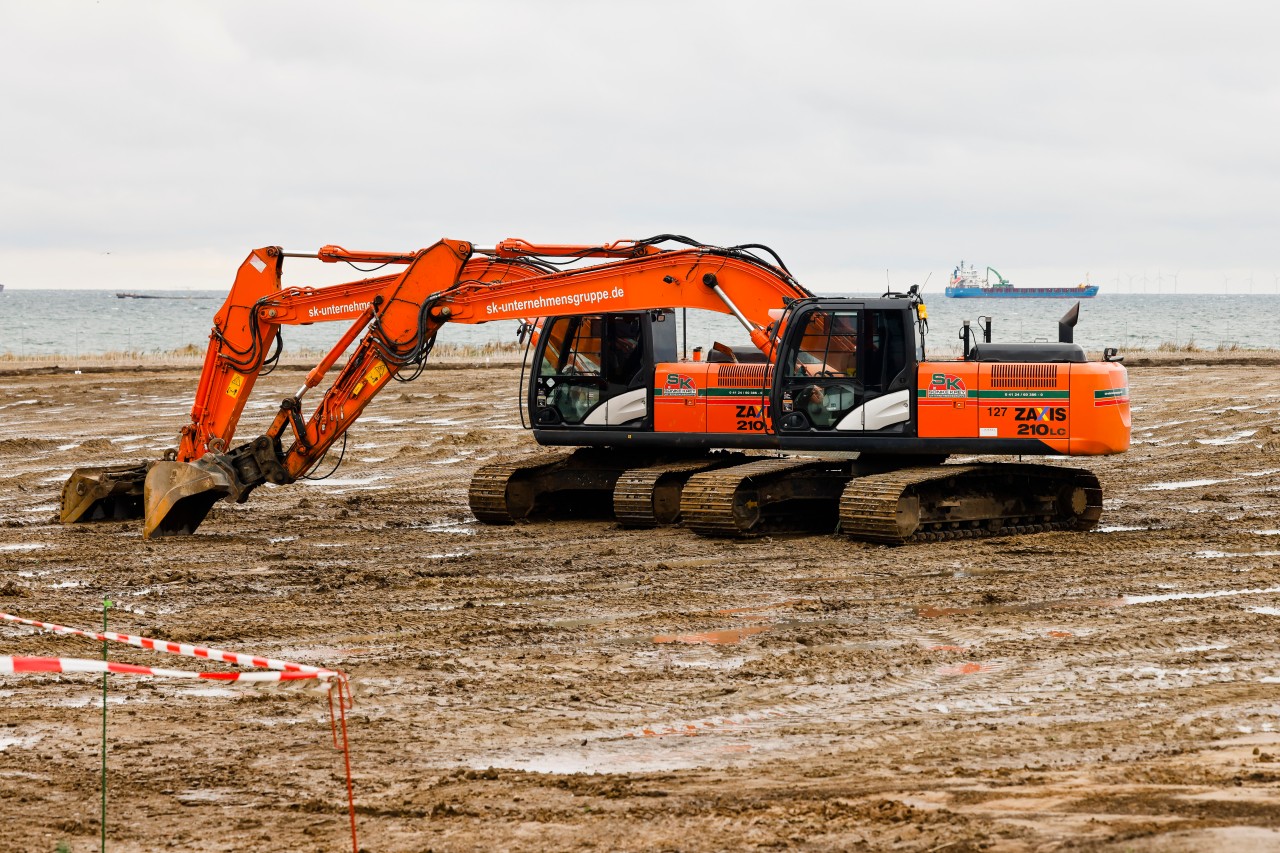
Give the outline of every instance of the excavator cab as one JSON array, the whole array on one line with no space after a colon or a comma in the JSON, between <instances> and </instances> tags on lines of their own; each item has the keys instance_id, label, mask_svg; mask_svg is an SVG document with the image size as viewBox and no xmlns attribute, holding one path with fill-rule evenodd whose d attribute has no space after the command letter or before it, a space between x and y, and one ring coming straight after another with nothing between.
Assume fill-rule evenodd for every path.
<instances>
[{"instance_id":1,"label":"excavator cab","mask_svg":"<svg viewBox=\"0 0 1280 853\"><path fill-rule=\"evenodd\" d=\"M909 301L896 299L851 300L841 299L817 299L793 303L778 358L779 381L773 387L772 409L780 414L775 425L779 434L795 434L878 430L895 427L900 431L908 419L911 349L914 338Z\"/></svg>"},{"instance_id":2,"label":"excavator cab","mask_svg":"<svg viewBox=\"0 0 1280 853\"><path fill-rule=\"evenodd\" d=\"M534 370L527 403L536 428L612 427L643 428L652 426L652 376L655 363L676 358L676 325L671 308L648 311L557 317L545 321L534 356Z\"/></svg>"}]
</instances>

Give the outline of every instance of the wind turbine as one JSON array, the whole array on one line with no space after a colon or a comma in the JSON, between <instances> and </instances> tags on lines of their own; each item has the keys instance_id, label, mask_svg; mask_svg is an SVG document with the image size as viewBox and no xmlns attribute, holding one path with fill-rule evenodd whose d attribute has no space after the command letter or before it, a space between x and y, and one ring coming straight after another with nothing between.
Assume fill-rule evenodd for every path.
<instances>
[{"instance_id":1,"label":"wind turbine","mask_svg":"<svg viewBox=\"0 0 1280 853\"><path fill-rule=\"evenodd\" d=\"M1157 287L1157 293L1161 293L1163 285L1163 276L1160 269L1158 267L1156 279Z\"/></svg>"},{"instance_id":2,"label":"wind turbine","mask_svg":"<svg viewBox=\"0 0 1280 853\"><path fill-rule=\"evenodd\" d=\"M1253 292L1253 274L1251 269L1247 280L1249 288L1249 293L1252 294Z\"/></svg>"},{"instance_id":3,"label":"wind turbine","mask_svg":"<svg viewBox=\"0 0 1280 853\"><path fill-rule=\"evenodd\" d=\"M1173 282L1173 293L1176 294L1177 292L1177 281L1179 273L1176 272L1172 274ZM1277 278L1280 280L1280 277Z\"/></svg>"}]
</instances>

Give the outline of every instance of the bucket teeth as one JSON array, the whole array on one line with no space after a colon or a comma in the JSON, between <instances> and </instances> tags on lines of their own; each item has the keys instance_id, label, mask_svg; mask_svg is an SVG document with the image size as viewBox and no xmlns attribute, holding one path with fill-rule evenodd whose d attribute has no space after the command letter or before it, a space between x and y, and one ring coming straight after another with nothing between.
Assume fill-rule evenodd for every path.
<instances>
[{"instance_id":1,"label":"bucket teeth","mask_svg":"<svg viewBox=\"0 0 1280 853\"><path fill-rule=\"evenodd\" d=\"M144 482L148 468L146 462L136 465L105 467L88 467L75 469L62 488L60 519L62 523L133 520L143 517L143 500Z\"/></svg>"},{"instance_id":2,"label":"bucket teeth","mask_svg":"<svg viewBox=\"0 0 1280 853\"><path fill-rule=\"evenodd\" d=\"M189 535L195 531L216 502L232 494L232 485L226 471L207 455L200 460L190 463L167 461L155 463L146 476L143 501L145 507L144 538Z\"/></svg>"}]
</instances>

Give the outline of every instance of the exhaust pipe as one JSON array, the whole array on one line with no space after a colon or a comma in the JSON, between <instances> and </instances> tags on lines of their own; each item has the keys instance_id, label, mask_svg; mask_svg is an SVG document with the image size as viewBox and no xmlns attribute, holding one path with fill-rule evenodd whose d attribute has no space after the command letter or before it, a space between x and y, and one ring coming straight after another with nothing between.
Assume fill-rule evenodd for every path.
<instances>
[{"instance_id":1,"label":"exhaust pipe","mask_svg":"<svg viewBox=\"0 0 1280 853\"><path fill-rule=\"evenodd\" d=\"M1080 303L1078 300L1073 307L1067 311L1059 321L1059 343L1073 343L1073 334L1074 328L1078 321L1080 307Z\"/></svg>"}]
</instances>

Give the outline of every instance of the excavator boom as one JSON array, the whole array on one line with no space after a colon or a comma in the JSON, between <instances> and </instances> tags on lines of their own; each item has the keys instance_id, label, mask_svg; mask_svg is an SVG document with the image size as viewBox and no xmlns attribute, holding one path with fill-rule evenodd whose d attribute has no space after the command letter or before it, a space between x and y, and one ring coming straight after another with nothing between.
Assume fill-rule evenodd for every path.
<instances>
[{"instance_id":1,"label":"excavator boom","mask_svg":"<svg viewBox=\"0 0 1280 853\"><path fill-rule=\"evenodd\" d=\"M63 522L134 516L142 509L145 537L192 533L218 500L244 501L259 483L291 483L313 468L380 390L400 371L425 362L441 325L604 311L635 311L679 305L733 314L743 323L757 347L771 354L776 331L768 328L770 309L810 294L785 272L742 250L703 246L663 250L654 239L593 246L544 246L508 239L493 249L476 251L470 243L448 239L414 253L353 252L330 244L313 255L290 254L274 246L253 250L241 265L227 299L217 314L189 422L181 431L177 450L164 460L130 468L77 470L63 487ZM348 320L353 324L292 397L285 399L268 429L254 440L233 448L232 437L257 379L273 357L268 355L281 325ZM282 264L285 257L313 257L325 262L356 261L404 265L400 273L322 288L281 288ZM309 415L304 415L302 401L354 342L357 348ZM616 259L593 266L555 272L532 258L544 256Z\"/></svg>"},{"instance_id":2,"label":"excavator boom","mask_svg":"<svg viewBox=\"0 0 1280 853\"><path fill-rule=\"evenodd\" d=\"M393 377L422 368L443 324L539 319L541 329L526 399L535 437L540 444L579 447L572 456L487 466L473 477L469 503L478 519L499 524L527 517L545 503L611 497L618 519L635 524L683 523L704 535L754 535L780 520L888 543L1092 526L1101 513L1101 486L1090 472L1051 465L940 465L948 454L1089 455L1123 452L1129 444L1128 390L1125 369L1110 358L1094 363L1072 342L976 345L958 361L928 359L924 353L925 311L917 290L878 298L815 297L795 280L775 254L772 264L751 251L765 246L713 247L674 235L593 245L541 245L511 238L485 250L451 239L411 253L349 251L334 244L303 256L268 247L250 252L216 318L189 423L167 459L138 466L77 470L63 489L63 521L143 517L146 537L191 534L219 500L242 502L262 483L287 484L307 475ZM258 376L272 364L281 325L347 321L346 333L279 407L263 434L233 447L235 431ZM714 344L706 362L677 358L672 313L679 306L733 315L749 334L755 352ZM282 262L288 257L401 266L400 272L324 288L281 288ZM728 450L837 453L837 457L751 457ZM303 399L322 384L349 350L351 355L313 404ZM543 258L598 259L593 264L562 270Z\"/></svg>"}]
</instances>

